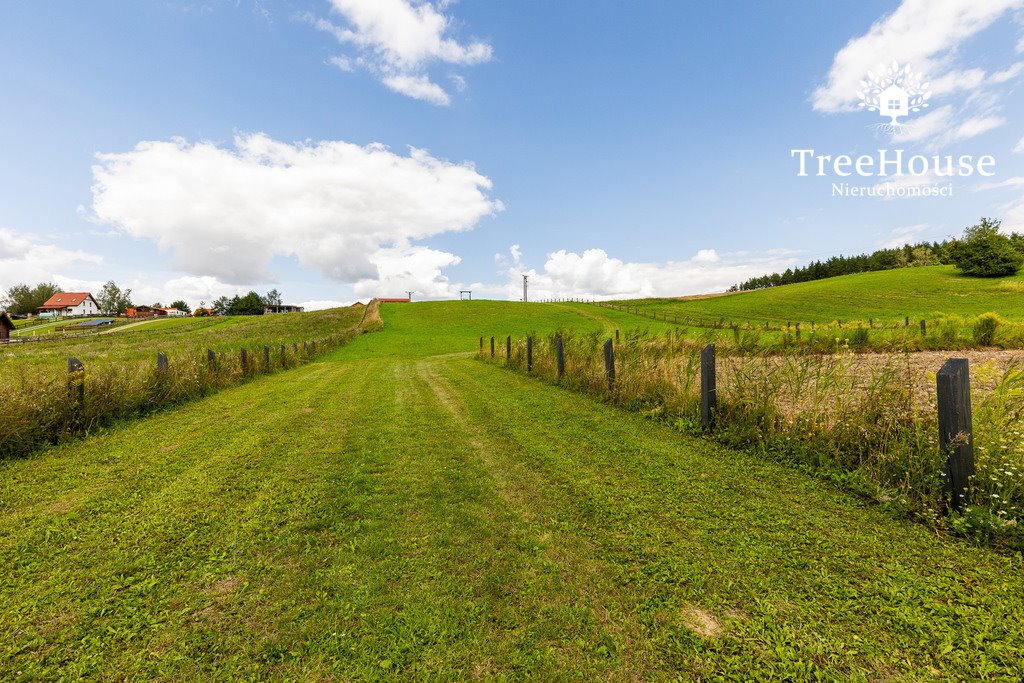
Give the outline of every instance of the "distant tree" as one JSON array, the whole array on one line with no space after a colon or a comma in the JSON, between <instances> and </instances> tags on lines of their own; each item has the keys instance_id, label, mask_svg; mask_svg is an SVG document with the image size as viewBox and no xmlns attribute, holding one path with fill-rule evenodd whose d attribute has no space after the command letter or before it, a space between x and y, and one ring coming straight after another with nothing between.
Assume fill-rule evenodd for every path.
<instances>
[{"instance_id":1,"label":"distant tree","mask_svg":"<svg viewBox=\"0 0 1024 683\"><path fill-rule=\"evenodd\" d=\"M105 313L115 315L124 313L126 309L133 306L131 298L131 288L122 290L112 281L108 281L102 288L96 298L101 311Z\"/></svg>"},{"instance_id":2,"label":"distant tree","mask_svg":"<svg viewBox=\"0 0 1024 683\"><path fill-rule=\"evenodd\" d=\"M279 306L283 304L282 295L275 289L271 289L263 298L263 302L268 306Z\"/></svg>"},{"instance_id":3,"label":"distant tree","mask_svg":"<svg viewBox=\"0 0 1024 683\"><path fill-rule=\"evenodd\" d=\"M966 275L982 277L997 277L1015 274L1024 263L1024 254L1018 251L1009 237L999 232L1000 221L983 217L979 223L966 229L962 240L955 241L951 248L951 254L954 266Z\"/></svg>"},{"instance_id":4,"label":"distant tree","mask_svg":"<svg viewBox=\"0 0 1024 683\"><path fill-rule=\"evenodd\" d=\"M40 283L33 287L26 284L15 285L8 289L5 295L7 310L14 314L25 314L36 313L38 308L43 305L46 301L60 290L55 283Z\"/></svg>"},{"instance_id":5,"label":"distant tree","mask_svg":"<svg viewBox=\"0 0 1024 683\"><path fill-rule=\"evenodd\" d=\"M152 305L153 308L162 308L164 307L162 303L158 301L156 303L155 301Z\"/></svg>"},{"instance_id":6,"label":"distant tree","mask_svg":"<svg viewBox=\"0 0 1024 683\"><path fill-rule=\"evenodd\" d=\"M187 314L191 314L191 309L185 301L180 299L175 301L171 302L170 307L178 310L183 312Z\"/></svg>"},{"instance_id":7,"label":"distant tree","mask_svg":"<svg viewBox=\"0 0 1024 683\"><path fill-rule=\"evenodd\" d=\"M216 299L215 299L211 306L216 314L221 315L228 315L230 312L232 301L227 296L222 296Z\"/></svg>"},{"instance_id":8,"label":"distant tree","mask_svg":"<svg viewBox=\"0 0 1024 683\"><path fill-rule=\"evenodd\" d=\"M232 315L262 315L264 308L264 301L262 297L254 291L251 291L241 298L237 296L232 299L229 314Z\"/></svg>"}]
</instances>

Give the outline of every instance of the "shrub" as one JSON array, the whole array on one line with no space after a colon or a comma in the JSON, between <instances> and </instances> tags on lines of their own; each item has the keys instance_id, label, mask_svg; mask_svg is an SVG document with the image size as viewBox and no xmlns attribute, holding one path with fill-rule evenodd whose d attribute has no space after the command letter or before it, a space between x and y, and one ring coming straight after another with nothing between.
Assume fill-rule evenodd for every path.
<instances>
[{"instance_id":1,"label":"shrub","mask_svg":"<svg viewBox=\"0 0 1024 683\"><path fill-rule=\"evenodd\" d=\"M977 318L974 324L973 329L974 340L977 345L984 346L991 346L994 344L995 334L998 327L1005 322L995 312L989 312L981 315Z\"/></svg>"},{"instance_id":2,"label":"shrub","mask_svg":"<svg viewBox=\"0 0 1024 683\"><path fill-rule=\"evenodd\" d=\"M950 248L952 260L956 268L966 275L985 277L998 277L1016 274L1024 262L1024 256L1014 246L1009 237L998 232L1001 223L997 220L982 218L980 223L965 230L964 239L954 242Z\"/></svg>"}]
</instances>

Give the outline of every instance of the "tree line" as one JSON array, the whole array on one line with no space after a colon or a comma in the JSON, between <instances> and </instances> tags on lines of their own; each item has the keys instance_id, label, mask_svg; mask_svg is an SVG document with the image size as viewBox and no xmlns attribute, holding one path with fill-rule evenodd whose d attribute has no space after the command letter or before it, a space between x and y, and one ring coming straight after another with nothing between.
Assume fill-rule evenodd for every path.
<instances>
[{"instance_id":1,"label":"tree line","mask_svg":"<svg viewBox=\"0 0 1024 683\"><path fill-rule=\"evenodd\" d=\"M51 297L62 290L56 283L44 282L31 286L23 283L14 285L0 295L0 308L5 309L8 313L21 316L37 313L39 308ZM224 296L217 299L208 308L203 301L197 310L205 312L210 307L216 315L263 315L264 306L282 305L282 295L274 288L263 295L251 291L243 296L237 295L231 298ZM110 315L124 315L127 309L137 307L132 298L132 290L128 288L123 289L112 281L108 281L95 296L98 307L102 313ZM185 300L179 299L170 303L167 307L177 309L187 314L191 314L192 310ZM155 302L150 305L154 308L164 308L163 303Z\"/></svg>"},{"instance_id":2,"label":"tree line","mask_svg":"<svg viewBox=\"0 0 1024 683\"><path fill-rule=\"evenodd\" d=\"M805 266L752 278L731 287L727 291L745 291L823 279L837 276L910 267L934 265L953 265L965 275L985 277L996 277L1015 274L1024 264L1024 234L1013 232L1007 235L999 231L1000 221L983 217L977 225L966 228L962 237L936 242L921 242L900 247L882 249L854 256L834 256L824 261L817 260Z\"/></svg>"}]
</instances>

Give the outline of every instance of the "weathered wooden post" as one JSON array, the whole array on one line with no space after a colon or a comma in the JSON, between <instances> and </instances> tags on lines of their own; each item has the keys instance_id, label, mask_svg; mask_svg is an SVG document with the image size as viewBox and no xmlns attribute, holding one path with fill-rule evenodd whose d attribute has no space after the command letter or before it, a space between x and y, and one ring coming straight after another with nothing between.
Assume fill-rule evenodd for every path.
<instances>
[{"instance_id":1,"label":"weathered wooden post","mask_svg":"<svg viewBox=\"0 0 1024 683\"><path fill-rule=\"evenodd\" d=\"M700 357L701 375L701 423L704 429L709 430L714 429L715 414L717 407L716 385L715 344L708 344L703 350Z\"/></svg>"},{"instance_id":2,"label":"weathered wooden post","mask_svg":"<svg viewBox=\"0 0 1024 683\"><path fill-rule=\"evenodd\" d=\"M85 373L84 365L81 361L74 357L68 357L67 361L68 383L69 392L75 397L79 408L84 405Z\"/></svg>"},{"instance_id":3,"label":"weathered wooden post","mask_svg":"<svg viewBox=\"0 0 1024 683\"><path fill-rule=\"evenodd\" d=\"M217 368L217 363L216 354L213 350L208 348L207 353L207 360L208 366L211 371L215 371Z\"/></svg>"},{"instance_id":4,"label":"weathered wooden post","mask_svg":"<svg viewBox=\"0 0 1024 683\"><path fill-rule=\"evenodd\" d=\"M615 343L619 343L620 337L620 333L618 329L616 329L615 332Z\"/></svg>"},{"instance_id":5,"label":"weathered wooden post","mask_svg":"<svg viewBox=\"0 0 1024 683\"><path fill-rule=\"evenodd\" d=\"M286 346L283 344L281 344L279 349L281 366L283 368L287 367L287 355Z\"/></svg>"},{"instance_id":6,"label":"weathered wooden post","mask_svg":"<svg viewBox=\"0 0 1024 683\"><path fill-rule=\"evenodd\" d=\"M528 336L526 340L527 371L530 372L532 371L532 337Z\"/></svg>"},{"instance_id":7,"label":"weathered wooden post","mask_svg":"<svg viewBox=\"0 0 1024 683\"><path fill-rule=\"evenodd\" d=\"M482 335L480 338L479 346L479 350L481 354L483 353L484 345L484 338Z\"/></svg>"},{"instance_id":8,"label":"weathered wooden post","mask_svg":"<svg viewBox=\"0 0 1024 683\"><path fill-rule=\"evenodd\" d=\"M161 352L157 352L157 372L164 373L168 370L169 364L167 356Z\"/></svg>"},{"instance_id":9,"label":"weathered wooden post","mask_svg":"<svg viewBox=\"0 0 1024 683\"><path fill-rule=\"evenodd\" d=\"M769 321L766 321L764 327L765 331L768 331L769 329Z\"/></svg>"},{"instance_id":10,"label":"weathered wooden post","mask_svg":"<svg viewBox=\"0 0 1024 683\"><path fill-rule=\"evenodd\" d=\"M921 319L920 324L920 332L922 337L926 336L926 328L927 330L926 321Z\"/></svg>"},{"instance_id":11,"label":"weathered wooden post","mask_svg":"<svg viewBox=\"0 0 1024 683\"><path fill-rule=\"evenodd\" d=\"M240 362L242 373L244 376L247 371L247 349L241 347L240 354Z\"/></svg>"},{"instance_id":12,"label":"weathered wooden post","mask_svg":"<svg viewBox=\"0 0 1024 683\"><path fill-rule=\"evenodd\" d=\"M969 364L967 359L950 358L936 374L940 447L947 458L945 466L946 484L951 506L956 512L963 509L971 477L975 474L973 447L973 435L970 396Z\"/></svg>"},{"instance_id":13,"label":"weathered wooden post","mask_svg":"<svg viewBox=\"0 0 1024 683\"><path fill-rule=\"evenodd\" d=\"M491 358L494 358L495 354L495 340L494 336L490 336L490 354Z\"/></svg>"},{"instance_id":14,"label":"weathered wooden post","mask_svg":"<svg viewBox=\"0 0 1024 683\"><path fill-rule=\"evenodd\" d=\"M800 329L800 323L798 322L796 323L795 324L795 337L798 342L799 342L801 334Z\"/></svg>"},{"instance_id":15,"label":"weathered wooden post","mask_svg":"<svg viewBox=\"0 0 1024 683\"><path fill-rule=\"evenodd\" d=\"M869 328L873 328L873 318L869 318Z\"/></svg>"},{"instance_id":16,"label":"weathered wooden post","mask_svg":"<svg viewBox=\"0 0 1024 683\"><path fill-rule=\"evenodd\" d=\"M615 369L614 348L612 340L609 338L604 345L604 351L605 369L609 392L613 391L615 378Z\"/></svg>"},{"instance_id":17,"label":"weathered wooden post","mask_svg":"<svg viewBox=\"0 0 1024 683\"><path fill-rule=\"evenodd\" d=\"M905 316L905 328L908 328L909 326L909 316Z\"/></svg>"},{"instance_id":18,"label":"weathered wooden post","mask_svg":"<svg viewBox=\"0 0 1024 683\"><path fill-rule=\"evenodd\" d=\"M565 366L564 357L564 348L562 336L558 336L556 340L557 364L557 377L560 381L563 378Z\"/></svg>"},{"instance_id":19,"label":"weathered wooden post","mask_svg":"<svg viewBox=\"0 0 1024 683\"><path fill-rule=\"evenodd\" d=\"M509 334L506 338L506 354L505 356L506 360L506 364L508 364L510 360L511 356L511 338Z\"/></svg>"}]
</instances>

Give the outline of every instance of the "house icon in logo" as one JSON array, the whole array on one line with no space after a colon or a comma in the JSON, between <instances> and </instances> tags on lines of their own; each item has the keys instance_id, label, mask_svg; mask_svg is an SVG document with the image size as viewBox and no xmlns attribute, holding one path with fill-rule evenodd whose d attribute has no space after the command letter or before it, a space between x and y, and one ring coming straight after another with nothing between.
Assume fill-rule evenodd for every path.
<instances>
[{"instance_id":1,"label":"house icon in logo","mask_svg":"<svg viewBox=\"0 0 1024 683\"><path fill-rule=\"evenodd\" d=\"M906 116L909 112L909 97L907 91L902 87L895 85L891 85L880 93L878 97L879 103L879 111L882 116L889 116L893 125L897 124L897 117Z\"/></svg>"},{"instance_id":2,"label":"house icon in logo","mask_svg":"<svg viewBox=\"0 0 1024 683\"><path fill-rule=\"evenodd\" d=\"M880 65L877 72L868 71L866 78L860 81L860 88L856 93L860 101L858 106L872 112L877 112L881 117L890 119L888 123L877 125L893 133L903 127L898 119L918 112L929 107L930 92L928 84L924 82L920 75L913 72L909 65L901 65L894 61L890 66Z\"/></svg>"}]
</instances>

